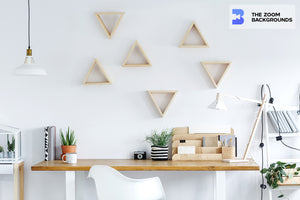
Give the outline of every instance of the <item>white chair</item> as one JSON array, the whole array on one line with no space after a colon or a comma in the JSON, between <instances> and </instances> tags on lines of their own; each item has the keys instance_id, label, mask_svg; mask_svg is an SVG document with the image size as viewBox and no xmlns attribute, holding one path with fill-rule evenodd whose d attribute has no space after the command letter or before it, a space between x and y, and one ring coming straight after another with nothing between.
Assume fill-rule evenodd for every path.
<instances>
[{"instance_id":1,"label":"white chair","mask_svg":"<svg viewBox=\"0 0 300 200\"><path fill-rule=\"evenodd\" d=\"M93 178L95 182L97 192L98 200L166 200L165 193L159 178L158 177L143 179L132 179L125 176L116 170L108 166L100 165L96 165L91 167L88 177Z\"/></svg>"}]
</instances>

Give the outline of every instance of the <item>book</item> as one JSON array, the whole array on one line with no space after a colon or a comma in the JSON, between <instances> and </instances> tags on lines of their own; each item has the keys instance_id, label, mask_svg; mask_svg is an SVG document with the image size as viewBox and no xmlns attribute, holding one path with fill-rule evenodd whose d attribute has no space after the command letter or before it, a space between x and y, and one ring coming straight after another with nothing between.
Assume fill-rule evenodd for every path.
<instances>
[{"instance_id":1,"label":"book","mask_svg":"<svg viewBox=\"0 0 300 200\"><path fill-rule=\"evenodd\" d=\"M282 123L279 117L278 113L276 113L273 111L269 111L271 115L272 115L274 119L274 123L276 123L278 127L278 130L276 131L280 132L284 132L284 128Z\"/></svg>"},{"instance_id":2,"label":"book","mask_svg":"<svg viewBox=\"0 0 300 200\"><path fill-rule=\"evenodd\" d=\"M299 124L295 118L295 115L293 115L292 111L286 111L286 112L292 123L296 129L296 132L299 132L299 128L298 124Z\"/></svg>"},{"instance_id":3,"label":"book","mask_svg":"<svg viewBox=\"0 0 300 200\"><path fill-rule=\"evenodd\" d=\"M220 135L220 140L222 148L223 147L235 147L236 145L236 141L235 137L236 139L235 135Z\"/></svg>"},{"instance_id":4,"label":"book","mask_svg":"<svg viewBox=\"0 0 300 200\"><path fill-rule=\"evenodd\" d=\"M275 130L275 131L283 133L294 133L299 132L299 129L297 120L295 119L295 115L291 112L293 111L268 111L268 113L267 114ZM278 126L279 123L279 128Z\"/></svg>"},{"instance_id":5,"label":"book","mask_svg":"<svg viewBox=\"0 0 300 200\"><path fill-rule=\"evenodd\" d=\"M286 111L282 111L283 114L287 122L293 133L297 132L296 128L295 127L288 115Z\"/></svg>"},{"instance_id":6,"label":"book","mask_svg":"<svg viewBox=\"0 0 300 200\"><path fill-rule=\"evenodd\" d=\"M281 118L283 124L284 124L286 134L287 133L292 133L292 130L288 124L288 123L285 118L282 111L277 111L279 115L280 119Z\"/></svg>"},{"instance_id":7,"label":"book","mask_svg":"<svg viewBox=\"0 0 300 200\"><path fill-rule=\"evenodd\" d=\"M287 130L284 125L282 120L278 111L269 111L275 120L275 123L278 124L279 124L278 131L278 132L280 131L282 133L286 133L287 131Z\"/></svg>"},{"instance_id":8,"label":"book","mask_svg":"<svg viewBox=\"0 0 300 200\"><path fill-rule=\"evenodd\" d=\"M237 157L237 137L235 137L235 157Z\"/></svg>"},{"instance_id":9,"label":"book","mask_svg":"<svg viewBox=\"0 0 300 200\"><path fill-rule=\"evenodd\" d=\"M44 147L45 155L45 161L55 160L56 158L56 127L54 126L49 126L45 128L44 127L45 139L45 143Z\"/></svg>"},{"instance_id":10,"label":"book","mask_svg":"<svg viewBox=\"0 0 300 200\"><path fill-rule=\"evenodd\" d=\"M277 122L275 118L274 117L274 116L271 112L270 110L268 113L267 111L267 114L271 122L271 123L273 126L276 132L279 132L279 127Z\"/></svg>"},{"instance_id":11,"label":"book","mask_svg":"<svg viewBox=\"0 0 300 200\"><path fill-rule=\"evenodd\" d=\"M48 144L49 140L49 136L48 127L45 127L44 130L44 138L45 136L44 141L44 150L45 156L44 160L47 161L48 161L49 157L48 159L49 146L49 142Z\"/></svg>"}]
</instances>

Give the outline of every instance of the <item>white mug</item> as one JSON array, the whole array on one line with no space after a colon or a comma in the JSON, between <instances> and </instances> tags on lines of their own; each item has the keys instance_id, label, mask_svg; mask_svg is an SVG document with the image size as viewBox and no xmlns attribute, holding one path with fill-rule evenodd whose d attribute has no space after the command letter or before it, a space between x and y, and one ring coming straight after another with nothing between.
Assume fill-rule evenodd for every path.
<instances>
[{"instance_id":1,"label":"white mug","mask_svg":"<svg viewBox=\"0 0 300 200\"><path fill-rule=\"evenodd\" d=\"M63 162L67 162L68 163L73 164L77 163L77 153L67 153L63 155L62 158ZM65 159L64 161L64 157L66 157Z\"/></svg>"}]
</instances>

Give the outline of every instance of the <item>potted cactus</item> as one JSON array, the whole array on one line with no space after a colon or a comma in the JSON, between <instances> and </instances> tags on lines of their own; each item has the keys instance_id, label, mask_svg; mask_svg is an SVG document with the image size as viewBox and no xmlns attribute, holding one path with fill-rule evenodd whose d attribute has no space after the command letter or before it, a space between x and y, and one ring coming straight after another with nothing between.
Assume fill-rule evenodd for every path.
<instances>
[{"instance_id":1,"label":"potted cactus","mask_svg":"<svg viewBox=\"0 0 300 200\"><path fill-rule=\"evenodd\" d=\"M62 156L67 153L76 153L77 146L76 143L77 141L75 137L74 130L70 130L70 127L68 127L68 130L64 134L61 128L60 131L61 145L62 153L61 157Z\"/></svg>"},{"instance_id":2,"label":"potted cactus","mask_svg":"<svg viewBox=\"0 0 300 200\"><path fill-rule=\"evenodd\" d=\"M4 158L4 149L1 145L0 148L0 159Z\"/></svg>"},{"instance_id":3,"label":"potted cactus","mask_svg":"<svg viewBox=\"0 0 300 200\"><path fill-rule=\"evenodd\" d=\"M145 140L151 144L151 156L152 160L168 160L168 146L171 141L173 133L173 132L174 131L165 129L166 130L162 130L159 134L157 130L153 130L151 136L147 136Z\"/></svg>"},{"instance_id":4,"label":"potted cactus","mask_svg":"<svg viewBox=\"0 0 300 200\"><path fill-rule=\"evenodd\" d=\"M7 151L8 149L7 156L9 158L14 158L15 156L15 139L13 135L11 143L8 136L7 137Z\"/></svg>"}]
</instances>

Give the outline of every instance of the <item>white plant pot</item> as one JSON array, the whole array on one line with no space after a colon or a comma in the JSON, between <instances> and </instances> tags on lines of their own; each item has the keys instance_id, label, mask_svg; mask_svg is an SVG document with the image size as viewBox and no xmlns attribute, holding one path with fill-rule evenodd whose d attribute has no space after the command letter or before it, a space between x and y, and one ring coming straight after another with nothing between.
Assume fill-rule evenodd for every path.
<instances>
[{"instance_id":1,"label":"white plant pot","mask_svg":"<svg viewBox=\"0 0 300 200\"><path fill-rule=\"evenodd\" d=\"M4 157L4 152L0 152L0 159L3 159Z\"/></svg>"}]
</instances>

